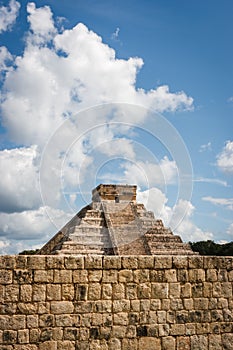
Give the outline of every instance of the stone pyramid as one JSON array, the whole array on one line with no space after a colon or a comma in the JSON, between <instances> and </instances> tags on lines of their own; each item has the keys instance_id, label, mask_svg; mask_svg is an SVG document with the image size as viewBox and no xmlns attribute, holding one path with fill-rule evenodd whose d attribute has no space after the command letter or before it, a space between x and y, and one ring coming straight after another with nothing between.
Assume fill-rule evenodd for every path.
<instances>
[{"instance_id":1,"label":"stone pyramid","mask_svg":"<svg viewBox=\"0 0 233 350\"><path fill-rule=\"evenodd\" d=\"M162 220L156 220L152 211L147 211L143 204L137 203L136 196L137 186L127 185L110 185L101 184L92 191L92 202L81 210L46 244L42 248L38 254L86 255L90 254L105 255L195 255L188 243L183 243L180 237L173 234L171 230L164 227Z\"/></svg>"}]
</instances>

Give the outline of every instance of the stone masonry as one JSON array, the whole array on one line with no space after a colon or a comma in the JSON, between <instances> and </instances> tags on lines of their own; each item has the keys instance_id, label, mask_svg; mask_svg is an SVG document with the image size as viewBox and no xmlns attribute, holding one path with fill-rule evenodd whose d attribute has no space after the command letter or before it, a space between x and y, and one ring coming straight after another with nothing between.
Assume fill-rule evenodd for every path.
<instances>
[{"instance_id":1,"label":"stone masonry","mask_svg":"<svg viewBox=\"0 0 233 350\"><path fill-rule=\"evenodd\" d=\"M181 255L195 255L188 244L183 243L180 237L173 234L171 230L164 227L163 222L155 219L153 212L147 211L143 204L137 203L136 198L136 193L137 187L130 185L103 185L101 184L92 191L92 202L84 208L67 224L41 249L40 254L57 254L68 255L72 254L119 255L162 255L166 254Z\"/></svg>"},{"instance_id":2,"label":"stone masonry","mask_svg":"<svg viewBox=\"0 0 233 350\"><path fill-rule=\"evenodd\" d=\"M233 257L176 256L111 256L91 255L87 256L55 255L42 255L20 256L0 256L0 350L233 350Z\"/></svg>"}]
</instances>

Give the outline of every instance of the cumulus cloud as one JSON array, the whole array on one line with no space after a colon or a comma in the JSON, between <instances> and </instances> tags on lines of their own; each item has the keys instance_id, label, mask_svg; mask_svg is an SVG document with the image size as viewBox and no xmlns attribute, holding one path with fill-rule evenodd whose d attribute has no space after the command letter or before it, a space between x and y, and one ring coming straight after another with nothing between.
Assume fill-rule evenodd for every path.
<instances>
[{"instance_id":1,"label":"cumulus cloud","mask_svg":"<svg viewBox=\"0 0 233 350\"><path fill-rule=\"evenodd\" d=\"M208 144L204 144L200 146L199 152L211 151L212 149L212 147L211 142L206 143Z\"/></svg>"},{"instance_id":2,"label":"cumulus cloud","mask_svg":"<svg viewBox=\"0 0 233 350\"><path fill-rule=\"evenodd\" d=\"M209 196L205 197L203 197L202 200L209 202L215 205L219 205L224 207L230 210L233 210L233 198L216 198Z\"/></svg>"},{"instance_id":3,"label":"cumulus cloud","mask_svg":"<svg viewBox=\"0 0 233 350\"><path fill-rule=\"evenodd\" d=\"M0 213L0 254L6 251L8 246L9 246L9 242L14 243L14 250L16 247L18 252L23 249L27 249L28 246L32 246L37 245L37 247L41 247L43 243L50 239L52 235L56 233L65 223L71 219L71 215L59 210L52 208L45 207L41 207L35 210L29 210L18 213ZM50 214L52 213L54 220L56 220L57 227L56 228L52 222L48 220L48 210ZM28 242L26 245L26 240Z\"/></svg>"},{"instance_id":4,"label":"cumulus cloud","mask_svg":"<svg viewBox=\"0 0 233 350\"><path fill-rule=\"evenodd\" d=\"M32 145L29 149L25 147L14 149L0 151L0 165L1 171L0 194L1 199L0 204L0 210L4 212L15 212L38 207L40 203L40 195L38 189L38 160L37 147Z\"/></svg>"},{"instance_id":5,"label":"cumulus cloud","mask_svg":"<svg viewBox=\"0 0 233 350\"><path fill-rule=\"evenodd\" d=\"M21 6L20 3L14 0L10 0L9 5L7 6L1 6L0 9L0 33L4 31L11 30L12 26L17 18L20 7Z\"/></svg>"},{"instance_id":6,"label":"cumulus cloud","mask_svg":"<svg viewBox=\"0 0 233 350\"><path fill-rule=\"evenodd\" d=\"M6 47L2 46L1 48L0 46L0 72L5 71L9 69L9 65L12 61L12 56L9 51L8 51Z\"/></svg>"},{"instance_id":7,"label":"cumulus cloud","mask_svg":"<svg viewBox=\"0 0 233 350\"><path fill-rule=\"evenodd\" d=\"M131 182L137 184L142 187L166 186L170 184L174 184L177 179L177 168L175 160L169 160L167 156L166 156L159 161L160 162L138 161L134 163L130 162L123 164L125 181L129 184Z\"/></svg>"},{"instance_id":8,"label":"cumulus cloud","mask_svg":"<svg viewBox=\"0 0 233 350\"><path fill-rule=\"evenodd\" d=\"M27 8L29 13L28 19L30 23L31 31L23 55L16 58L15 63L15 69L10 72L5 80L2 107L3 121L12 139L16 142L30 145L32 142L42 144L49 136L62 122L66 117L79 111L84 108L103 103L120 102L143 105L147 108L152 108L160 112L192 108L193 99L183 92L171 93L168 86L161 86L156 89L148 91L136 88L136 82L137 74L143 64L142 58L118 59L114 50L102 42L102 38L81 23L71 29L65 30L58 34L52 19L52 14L49 7L36 8L34 3L29 3ZM136 116L140 120L144 116ZM131 122L135 121L132 115Z\"/></svg>"},{"instance_id":9,"label":"cumulus cloud","mask_svg":"<svg viewBox=\"0 0 233 350\"><path fill-rule=\"evenodd\" d=\"M229 141L226 141L225 145L221 152L217 157L217 165L221 171L227 174L233 174L233 141L227 140Z\"/></svg>"}]
</instances>

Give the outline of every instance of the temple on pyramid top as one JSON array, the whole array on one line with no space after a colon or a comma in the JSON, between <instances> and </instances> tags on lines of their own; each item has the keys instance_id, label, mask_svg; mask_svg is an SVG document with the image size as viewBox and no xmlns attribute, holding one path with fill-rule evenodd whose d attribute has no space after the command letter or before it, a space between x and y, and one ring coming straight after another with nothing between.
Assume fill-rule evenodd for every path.
<instances>
[{"instance_id":1,"label":"temple on pyramid top","mask_svg":"<svg viewBox=\"0 0 233 350\"><path fill-rule=\"evenodd\" d=\"M179 235L174 235L169 228L164 227L162 220L155 218L153 212L146 210L145 206L136 200L137 186L133 185L99 184L92 192L92 202L81 210L47 243L40 249L39 254L81 255L87 255L91 254L100 255L194 255L199 254L192 251L189 243L183 243Z\"/></svg>"}]
</instances>

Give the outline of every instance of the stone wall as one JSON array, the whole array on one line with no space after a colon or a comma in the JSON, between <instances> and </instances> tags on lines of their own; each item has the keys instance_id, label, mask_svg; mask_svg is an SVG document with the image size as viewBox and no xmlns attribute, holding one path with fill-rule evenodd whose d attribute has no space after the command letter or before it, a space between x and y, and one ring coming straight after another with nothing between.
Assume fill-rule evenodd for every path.
<instances>
[{"instance_id":1,"label":"stone wall","mask_svg":"<svg viewBox=\"0 0 233 350\"><path fill-rule=\"evenodd\" d=\"M127 257L111 256L61 257L63 256L0 256L0 350L82 350L86 349L157 350L218 350L222 349L233 350L233 299L232 295L233 273L233 258L224 257L134 256Z\"/></svg>"}]
</instances>

